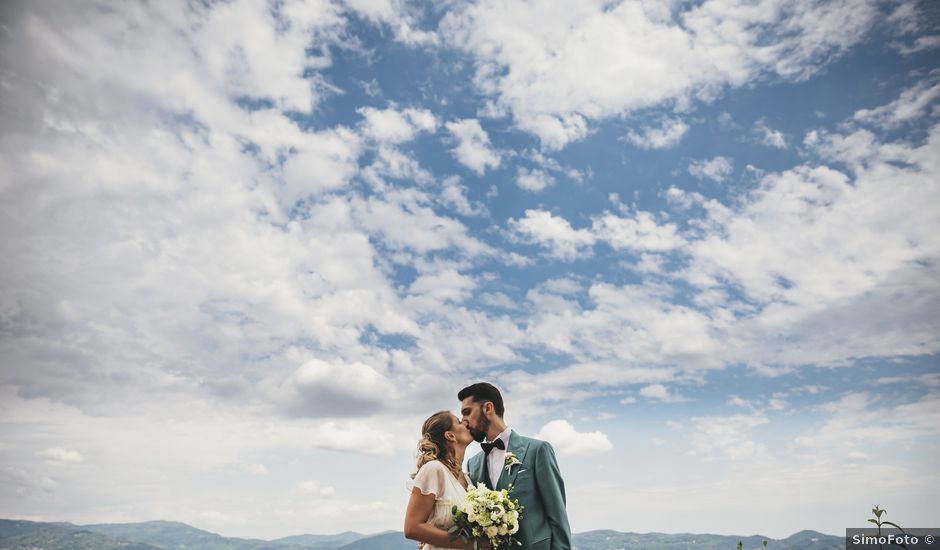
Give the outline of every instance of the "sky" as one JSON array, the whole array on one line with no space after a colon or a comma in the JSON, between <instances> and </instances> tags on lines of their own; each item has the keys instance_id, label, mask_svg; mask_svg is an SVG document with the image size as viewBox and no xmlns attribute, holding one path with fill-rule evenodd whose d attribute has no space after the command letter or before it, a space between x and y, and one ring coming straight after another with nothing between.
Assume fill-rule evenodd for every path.
<instances>
[{"instance_id":1,"label":"sky","mask_svg":"<svg viewBox=\"0 0 940 550\"><path fill-rule=\"evenodd\" d=\"M553 443L566 484L571 529L785 536L806 528L833 534L864 525L876 503L902 526L933 526L939 507L940 399L940 9L935 1L815 0L501 0L414 2L403 0L9 1L0 6L0 509L0 517L82 523L176 520L229 536L272 538L296 534L401 529L422 422L436 410L458 410L457 391L482 379L502 388L510 427Z\"/></svg>"}]
</instances>

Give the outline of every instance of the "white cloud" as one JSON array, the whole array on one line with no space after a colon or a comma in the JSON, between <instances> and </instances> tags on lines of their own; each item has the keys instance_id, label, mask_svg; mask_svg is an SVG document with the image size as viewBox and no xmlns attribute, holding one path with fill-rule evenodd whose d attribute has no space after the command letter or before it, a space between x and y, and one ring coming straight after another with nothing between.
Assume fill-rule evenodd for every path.
<instances>
[{"instance_id":1,"label":"white cloud","mask_svg":"<svg viewBox=\"0 0 940 550\"><path fill-rule=\"evenodd\" d=\"M922 26L922 20L924 15L919 8L916 2L898 3L886 18L886 22L890 24L896 31L907 34L916 33Z\"/></svg>"},{"instance_id":2,"label":"white cloud","mask_svg":"<svg viewBox=\"0 0 940 550\"><path fill-rule=\"evenodd\" d=\"M673 8L630 2L612 4L598 0L573 4L559 0L538 3L488 0L469 5L446 16L440 32L455 46L475 55L477 87L511 112L517 126L538 136L546 148L557 149L588 134L587 119L600 119L670 102L681 104L694 100L711 101L726 87L742 87L769 73L796 80L803 80L863 38L877 14L876 3L868 1L851 5L803 1L796 6L766 0L759 7L733 0L714 0Z\"/></svg>"},{"instance_id":3,"label":"white cloud","mask_svg":"<svg viewBox=\"0 0 940 550\"><path fill-rule=\"evenodd\" d=\"M447 122L444 126L458 142L457 147L451 151L458 161L479 175L483 175L487 168L497 168L501 162L501 156L499 152L492 149L488 135L482 128L478 120L474 119L463 119L455 121Z\"/></svg>"},{"instance_id":4,"label":"white cloud","mask_svg":"<svg viewBox=\"0 0 940 550\"><path fill-rule=\"evenodd\" d=\"M320 497L330 497L335 496L336 492L334 487L323 483L317 480L306 480L299 483L297 486L298 491L305 495Z\"/></svg>"},{"instance_id":5,"label":"white cloud","mask_svg":"<svg viewBox=\"0 0 940 550\"><path fill-rule=\"evenodd\" d=\"M657 400L666 403L672 403L681 402L687 400L683 396L673 393L664 384L654 384L643 387L639 392L641 396L651 400Z\"/></svg>"},{"instance_id":6,"label":"white cloud","mask_svg":"<svg viewBox=\"0 0 940 550\"><path fill-rule=\"evenodd\" d=\"M575 279L568 277L564 277L562 278L550 279L540 284L538 288L541 290L561 295L581 293L585 290L585 287Z\"/></svg>"},{"instance_id":7,"label":"white cloud","mask_svg":"<svg viewBox=\"0 0 940 550\"><path fill-rule=\"evenodd\" d=\"M264 464L258 463L253 463L245 466L245 472L251 475L256 476L266 476L270 473L268 469Z\"/></svg>"},{"instance_id":8,"label":"white cloud","mask_svg":"<svg viewBox=\"0 0 940 550\"><path fill-rule=\"evenodd\" d=\"M767 451L767 445L750 440L747 433L756 427L769 423L768 417L757 413L722 416L693 417L691 420L695 427L695 431L690 442L690 447L693 454L700 456L706 461L712 461L720 459L736 460L749 460L764 455Z\"/></svg>"},{"instance_id":9,"label":"white cloud","mask_svg":"<svg viewBox=\"0 0 940 550\"><path fill-rule=\"evenodd\" d=\"M662 252L672 250L683 246L685 241L679 234L678 228L672 223L660 224L650 212L641 211L630 217L622 217L609 213L603 215L593 220L592 228L595 238L599 241L604 241L617 250L629 249L629 250Z\"/></svg>"},{"instance_id":10,"label":"white cloud","mask_svg":"<svg viewBox=\"0 0 940 550\"><path fill-rule=\"evenodd\" d=\"M607 212L593 219L591 228L574 229L568 221L549 212L536 210L526 210L526 217L518 220L509 219L509 228L527 242L538 243L550 250L551 255L569 261L591 255L593 245L598 242L605 242L616 250L650 251L663 252L682 247L685 243L676 226L670 223L659 224L652 213L641 211L629 217L623 217Z\"/></svg>"},{"instance_id":11,"label":"white cloud","mask_svg":"<svg viewBox=\"0 0 940 550\"><path fill-rule=\"evenodd\" d=\"M888 104L871 109L863 109L856 112L853 117L855 121L875 125L882 128L890 129L895 128L902 124L922 119L926 115L935 117L937 113L935 105L936 101L940 96L940 79L933 78L922 81L901 93L897 99Z\"/></svg>"},{"instance_id":12,"label":"white cloud","mask_svg":"<svg viewBox=\"0 0 940 550\"><path fill-rule=\"evenodd\" d=\"M297 201L317 193L335 189L344 186L359 168L357 162L360 152L360 146L357 135L344 128L339 128L335 130L313 134L298 135L293 147L293 151L284 162L282 168L284 186L275 190L282 203L289 208Z\"/></svg>"},{"instance_id":13,"label":"white cloud","mask_svg":"<svg viewBox=\"0 0 940 550\"><path fill-rule=\"evenodd\" d=\"M441 184L440 201L444 204L463 216L482 216L487 214L487 209L483 204L469 201L467 194L468 188L460 183L460 178L456 176L452 176L445 179Z\"/></svg>"},{"instance_id":14,"label":"white cloud","mask_svg":"<svg viewBox=\"0 0 940 550\"><path fill-rule=\"evenodd\" d=\"M32 333L3 341L19 363L46 365L16 379L24 395L67 401L80 408L133 410L190 391L206 392L210 399L259 398L254 384L259 372L281 381L309 357L285 359L286 350L313 348L340 365L385 364L360 338L364 329L413 333L416 327L379 264L369 231L384 235L384 226L363 227L356 223L361 203L344 196L322 196L323 191L343 192L356 171L363 139L347 127L302 130L285 111L309 112L319 99L317 68L328 64L328 49L341 23L328 3L278 3L277 18L265 3L234 2L209 5L144 4L128 10L94 10L77 18L71 5L23 7L23 23L10 38L30 53L15 65L29 79L4 81L25 114L14 124L4 124L3 161L12 176L4 185L2 251L18 268L3 273L4 298L33 328ZM419 131L433 131L433 115L408 109L398 113L413 128L398 134L392 125L371 124L370 138L398 142ZM407 232L410 207L440 235L446 235L430 208L432 200L403 198L388 209L402 212L394 221ZM456 223L440 218L453 233L439 244L405 241L439 251L454 245L487 250ZM58 97L37 95L29 81L57 91ZM188 47L202 43L198 58ZM317 383L296 388L315 391ZM239 101L259 102L247 109ZM73 44L63 50L60 38ZM54 359L42 357L54 348Z\"/></svg>"},{"instance_id":15,"label":"white cloud","mask_svg":"<svg viewBox=\"0 0 940 550\"><path fill-rule=\"evenodd\" d=\"M850 451L847 456L849 460L854 461L867 461L871 459L871 456L864 452L858 451Z\"/></svg>"},{"instance_id":16,"label":"white cloud","mask_svg":"<svg viewBox=\"0 0 940 550\"><path fill-rule=\"evenodd\" d=\"M368 365L361 363L341 364L312 359L299 367L285 380L282 386L285 393L285 404L294 414L325 417L352 416L361 416L376 412L385 406L394 393L393 386L386 374Z\"/></svg>"},{"instance_id":17,"label":"white cloud","mask_svg":"<svg viewBox=\"0 0 940 550\"><path fill-rule=\"evenodd\" d=\"M583 139L589 132L586 119L578 114L566 114L558 116L539 114L534 116L516 117L517 124L522 129L538 136L544 148L550 151L555 151L560 149L571 142Z\"/></svg>"},{"instance_id":18,"label":"white cloud","mask_svg":"<svg viewBox=\"0 0 940 550\"><path fill-rule=\"evenodd\" d=\"M669 381L675 374L664 366L681 362L686 368L710 368L724 364L718 354L722 348L711 318L696 309L672 303L668 289L655 284L618 286L596 282L588 290L586 298L579 300L533 294L535 309L527 326L532 344L555 352L571 354L576 360L591 364L620 364L624 373L608 372L595 373L597 380L631 380L631 375L641 372L646 376L631 383L653 383ZM660 365L650 371L636 371L632 367L649 364Z\"/></svg>"},{"instance_id":19,"label":"white cloud","mask_svg":"<svg viewBox=\"0 0 940 550\"><path fill-rule=\"evenodd\" d=\"M495 254L491 247L470 235L467 227L455 219L439 215L434 210L433 197L420 191L409 189L390 191L380 196L372 196L366 199L355 197L349 201L353 215L359 225L394 249L401 250L413 250L421 255L431 251L445 250L453 247L470 257L486 254Z\"/></svg>"},{"instance_id":20,"label":"white cloud","mask_svg":"<svg viewBox=\"0 0 940 550\"><path fill-rule=\"evenodd\" d=\"M752 361L777 368L813 361L835 363L871 354L932 353L940 344L928 331L937 324L929 312L938 291L932 258L940 257L940 246L932 236L940 232L940 224L918 205L929 203L936 194L929 183L940 177L940 167L928 152L940 142L940 124L929 128L924 143L882 142L869 130L848 128L844 134L819 133L815 149L824 160L847 165L845 172L824 165L806 165L763 176L758 187L731 208L708 202L704 237L689 243L690 262L683 276L703 290L734 285L752 300L752 305L740 304L742 316L733 331L742 340L737 350ZM785 336L789 341L800 340L805 351L784 345L768 356L766 343ZM893 120L892 111L884 110L884 116ZM903 110L904 101L890 104Z\"/></svg>"},{"instance_id":21,"label":"white cloud","mask_svg":"<svg viewBox=\"0 0 940 550\"><path fill-rule=\"evenodd\" d=\"M733 395L728 397L727 403L730 405L739 407L750 408L754 408L751 402L740 397L735 395Z\"/></svg>"},{"instance_id":22,"label":"white cloud","mask_svg":"<svg viewBox=\"0 0 940 550\"><path fill-rule=\"evenodd\" d=\"M517 309L518 306L514 300L504 293L498 292L494 292L490 293L483 293L480 297L480 302L491 307L496 307L506 309Z\"/></svg>"},{"instance_id":23,"label":"white cloud","mask_svg":"<svg viewBox=\"0 0 940 550\"><path fill-rule=\"evenodd\" d=\"M539 192L550 186L554 185L554 178L545 172L537 169L533 170L529 170L520 166L517 170L516 183L520 188L533 192Z\"/></svg>"},{"instance_id":24,"label":"white cloud","mask_svg":"<svg viewBox=\"0 0 940 550\"><path fill-rule=\"evenodd\" d=\"M571 261L591 254L590 248L596 240L589 230L581 229L574 229L565 219L554 216L549 212L538 210L526 210L526 217L518 220L510 219L508 223L510 229L526 241L537 243L549 248L551 255L566 261Z\"/></svg>"},{"instance_id":25,"label":"white cloud","mask_svg":"<svg viewBox=\"0 0 940 550\"><path fill-rule=\"evenodd\" d=\"M587 432L579 432L568 422L564 420L554 420L544 425L534 437L547 441L562 455L591 454L601 452L611 451L613 446L607 435L599 431Z\"/></svg>"},{"instance_id":26,"label":"white cloud","mask_svg":"<svg viewBox=\"0 0 940 550\"><path fill-rule=\"evenodd\" d=\"M377 141L398 144L413 140L421 132L434 132L437 127L437 120L431 112L425 109L416 109L410 108L399 111L393 107L382 110L371 107L364 107L357 110L363 117L362 131L364 135Z\"/></svg>"},{"instance_id":27,"label":"white cloud","mask_svg":"<svg viewBox=\"0 0 940 550\"><path fill-rule=\"evenodd\" d=\"M642 149L661 149L673 147L678 144L688 131L689 126L680 119L664 118L661 122L659 127L651 127L645 126L638 132L630 129L627 137L631 143Z\"/></svg>"},{"instance_id":28,"label":"white cloud","mask_svg":"<svg viewBox=\"0 0 940 550\"><path fill-rule=\"evenodd\" d=\"M893 384L915 384L929 388L940 388L940 373L928 373L920 375L900 376L882 377L876 380L876 384L882 384L886 385Z\"/></svg>"},{"instance_id":29,"label":"white cloud","mask_svg":"<svg viewBox=\"0 0 940 550\"><path fill-rule=\"evenodd\" d=\"M417 24L406 0L342 0L343 4L356 13L375 24L384 24L391 28L394 34L395 40L411 46L432 46L437 44L439 40L437 34L431 31L417 28Z\"/></svg>"},{"instance_id":30,"label":"white cloud","mask_svg":"<svg viewBox=\"0 0 940 550\"><path fill-rule=\"evenodd\" d=\"M409 288L409 292L412 296L410 300L421 299L429 299L436 303L447 301L454 303L461 303L469 297L477 285L473 277L463 275L454 269L443 269L432 273L422 274L417 277Z\"/></svg>"},{"instance_id":31,"label":"white cloud","mask_svg":"<svg viewBox=\"0 0 940 550\"><path fill-rule=\"evenodd\" d=\"M884 446L908 444L940 433L940 397L933 391L919 399L893 405L881 404L876 394L865 392L850 392L833 401L820 405L817 411L828 415L823 425L794 438L794 445L797 450L815 455L840 454L852 451L875 451Z\"/></svg>"},{"instance_id":32,"label":"white cloud","mask_svg":"<svg viewBox=\"0 0 940 550\"><path fill-rule=\"evenodd\" d=\"M667 259L665 256L656 254L640 254L640 261L633 265L631 268L641 273L660 274L665 273Z\"/></svg>"},{"instance_id":33,"label":"white cloud","mask_svg":"<svg viewBox=\"0 0 940 550\"><path fill-rule=\"evenodd\" d=\"M554 158L548 156L537 150L531 149L527 149L524 155L525 157L539 165L545 171L563 175L575 182L582 183L588 180L592 175L591 169L581 170L576 169L570 166L564 166Z\"/></svg>"},{"instance_id":34,"label":"white cloud","mask_svg":"<svg viewBox=\"0 0 940 550\"><path fill-rule=\"evenodd\" d=\"M592 399L600 392L606 392L629 385L673 380L676 376L675 370L663 367L627 366L620 362L586 361L542 372L530 373L520 369L511 371L499 377L498 382L504 390L504 399L513 405L513 417L536 418L557 411L557 407L550 407L549 403L561 403L565 404ZM562 343L562 339L569 338L562 327L558 327L559 337L555 337L544 325L532 332L528 342L540 348L544 346L543 339L551 342L552 349L569 351L570 342ZM626 400L623 404L634 403L636 399Z\"/></svg>"},{"instance_id":35,"label":"white cloud","mask_svg":"<svg viewBox=\"0 0 940 550\"><path fill-rule=\"evenodd\" d=\"M705 197L699 193L687 191L674 186L670 186L665 193L665 197L671 206L684 210L688 210L694 206L704 204L706 201Z\"/></svg>"},{"instance_id":36,"label":"white cloud","mask_svg":"<svg viewBox=\"0 0 940 550\"><path fill-rule=\"evenodd\" d=\"M717 156L709 160L693 161L688 167L688 172L697 178L702 179L707 178L719 183L724 181L733 173L733 165L731 159L721 156Z\"/></svg>"},{"instance_id":37,"label":"white cloud","mask_svg":"<svg viewBox=\"0 0 940 550\"><path fill-rule=\"evenodd\" d=\"M54 465L60 465L83 462L85 457L77 451L65 449L61 447L51 447L36 454L46 462L46 463Z\"/></svg>"},{"instance_id":38,"label":"white cloud","mask_svg":"<svg viewBox=\"0 0 940 550\"><path fill-rule=\"evenodd\" d=\"M634 384L673 380L676 375L674 369L659 367L626 367L616 363L584 362L535 374L516 372L508 378L516 380L514 386L534 394L550 396L549 399L558 399L566 390L587 385L595 385L601 387L616 387Z\"/></svg>"},{"instance_id":39,"label":"white cloud","mask_svg":"<svg viewBox=\"0 0 940 550\"><path fill-rule=\"evenodd\" d=\"M319 422L296 436L303 437L309 446L314 448L349 453L383 456L390 456L404 447L399 434L377 426L375 420L363 420L331 421Z\"/></svg>"},{"instance_id":40,"label":"white cloud","mask_svg":"<svg viewBox=\"0 0 940 550\"><path fill-rule=\"evenodd\" d=\"M783 133L778 130L773 129L769 127L763 118L755 123L754 132L757 134L761 144L780 149L785 149L788 147L786 139Z\"/></svg>"},{"instance_id":41,"label":"white cloud","mask_svg":"<svg viewBox=\"0 0 940 550\"><path fill-rule=\"evenodd\" d=\"M920 36L910 45L892 41L891 46L898 50L903 55L910 55L924 51L940 47L940 34Z\"/></svg>"}]
</instances>

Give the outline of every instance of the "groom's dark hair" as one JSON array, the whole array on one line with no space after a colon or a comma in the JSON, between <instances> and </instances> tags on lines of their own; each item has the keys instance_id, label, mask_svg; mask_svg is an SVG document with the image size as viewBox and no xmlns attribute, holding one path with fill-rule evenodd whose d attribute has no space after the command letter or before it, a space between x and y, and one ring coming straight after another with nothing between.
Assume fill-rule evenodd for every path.
<instances>
[{"instance_id":1,"label":"groom's dark hair","mask_svg":"<svg viewBox=\"0 0 940 550\"><path fill-rule=\"evenodd\" d=\"M502 397L500 392L494 385L484 382L473 384L462 389L458 394L458 400L462 401L468 397L473 397L473 400L478 403L483 403L487 401L493 403L495 413L502 419L504 412L504 406Z\"/></svg>"}]
</instances>

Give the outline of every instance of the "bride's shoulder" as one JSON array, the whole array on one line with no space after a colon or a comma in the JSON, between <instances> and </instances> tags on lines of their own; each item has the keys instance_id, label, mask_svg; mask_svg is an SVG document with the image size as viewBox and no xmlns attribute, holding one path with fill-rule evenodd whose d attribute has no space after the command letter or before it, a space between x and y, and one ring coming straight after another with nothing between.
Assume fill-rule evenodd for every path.
<instances>
[{"instance_id":1,"label":"bride's shoulder","mask_svg":"<svg viewBox=\"0 0 940 550\"><path fill-rule=\"evenodd\" d=\"M435 470L442 469L446 470L446 466L439 460L435 459L436 460L431 460L421 465L418 471L425 470L433 471Z\"/></svg>"}]
</instances>

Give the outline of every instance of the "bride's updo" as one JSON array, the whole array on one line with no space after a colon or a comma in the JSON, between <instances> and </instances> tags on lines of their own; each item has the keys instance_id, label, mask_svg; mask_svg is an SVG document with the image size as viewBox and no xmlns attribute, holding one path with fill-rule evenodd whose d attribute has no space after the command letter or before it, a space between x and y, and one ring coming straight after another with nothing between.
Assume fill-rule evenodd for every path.
<instances>
[{"instance_id":1,"label":"bride's updo","mask_svg":"<svg viewBox=\"0 0 940 550\"><path fill-rule=\"evenodd\" d=\"M426 463L437 459L457 476L461 476L461 465L457 463L455 450L446 440L445 433L453 429L453 414L449 411L441 411L434 414L425 421L422 428L422 438L418 444L417 470L421 468ZM416 472L410 476L415 478Z\"/></svg>"}]
</instances>

